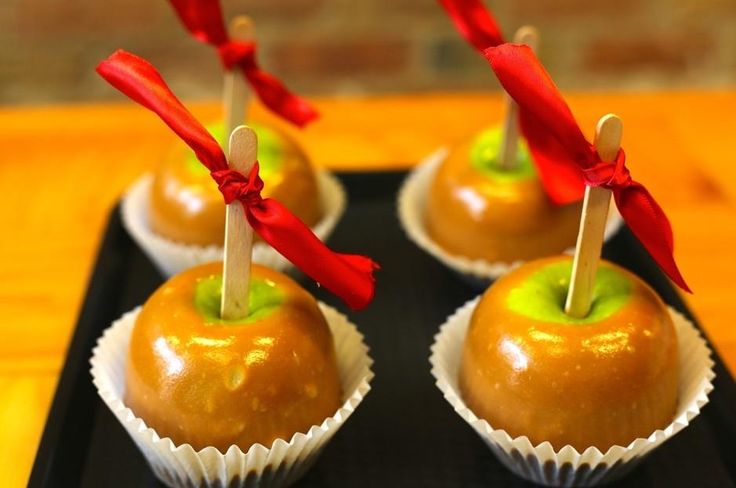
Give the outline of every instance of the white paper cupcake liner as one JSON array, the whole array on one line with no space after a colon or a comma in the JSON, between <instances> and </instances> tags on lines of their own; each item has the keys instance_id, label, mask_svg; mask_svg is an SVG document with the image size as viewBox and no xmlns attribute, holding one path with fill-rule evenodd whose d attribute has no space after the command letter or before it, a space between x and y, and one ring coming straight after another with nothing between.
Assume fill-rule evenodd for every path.
<instances>
[{"instance_id":1,"label":"white paper cupcake liner","mask_svg":"<svg viewBox=\"0 0 736 488\"><path fill-rule=\"evenodd\" d=\"M223 246L202 246L180 243L154 233L150 227L148 218L150 194L153 178L153 174L146 174L133 183L126 193L122 203L122 218L124 227L165 277L170 277L184 270L203 263L223 260ZM333 175L326 171L318 171L317 176L321 206L323 214L322 219L311 229L323 242L329 237L343 213L346 205L346 194L342 185ZM293 267L288 260L264 242L260 241L254 244L252 258L254 262L282 272Z\"/></svg>"},{"instance_id":2,"label":"white paper cupcake liner","mask_svg":"<svg viewBox=\"0 0 736 488\"><path fill-rule=\"evenodd\" d=\"M625 475L643 459L646 455L686 427L708 401L708 394L713 388L712 381L715 376L709 348L694 325L673 309L669 310L675 325L678 340L680 373L679 384L679 400L674 420L663 429L655 431L647 438L638 438L626 446L613 446L604 453L592 446L581 453L571 446L565 446L556 452L548 441L534 447L526 436L513 438L502 429L494 429L486 420L480 419L469 409L461 397L458 384L460 363L464 340L471 317L479 298L475 298L458 309L441 327L432 347L430 361L437 386L454 409L482 438L501 462L517 475L536 483L552 486L591 486L612 481Z\"/></svg>"},{"instance_id":3,"label":"white paper cupcake liner","mask_svg":"<svg viewBox=\"0 0 736 488\"><path fill-rule=\"evenodd\" d=\"M449 153L448 148L441 148L422 161L408 176L402 185L398 198L398 206L399 220L406 234L416 245L451 269L455 271L475 285L485 287L492 281L525 262L520 260L511 263L501 262L491 262L481 259L473 259L449 253L431 238L427 232L425 222L427 196L436 172L441 163L445 160ZM612 204L606 227L604 237L606 241L616 234L622 225L623 220L613 204ZM564 252L569 253L575 252L573 247Z\"/></svg>"},{"instance_id":4,"label":"white paper cupcake liner","mask_svg":"<svg viewBox=\"0 0 736 488\"><path fill-rule=\"evenodd\" d=\"M340 377L344 393L344 402L334 415L324 420L321 425L311 427L307 433L295 433L290 440L277 439L270 447L255 443L246 453L233 444L224 454L212 446L197 451L189 444L176 445L168 436L163 438L123 403L125 383L125 368L130 336L141 307L123 315L104 332L93 352L91 374L100 396L122 424L145 457L157 478L170 487L275 487L290 485L310 468L326 444L356 409L370 389L369 383L373 376L371 369L372 362L362 336L347 318L330 307L320 303L320 307L326 318L333 335Z\"/></svg>"}]
</instances>

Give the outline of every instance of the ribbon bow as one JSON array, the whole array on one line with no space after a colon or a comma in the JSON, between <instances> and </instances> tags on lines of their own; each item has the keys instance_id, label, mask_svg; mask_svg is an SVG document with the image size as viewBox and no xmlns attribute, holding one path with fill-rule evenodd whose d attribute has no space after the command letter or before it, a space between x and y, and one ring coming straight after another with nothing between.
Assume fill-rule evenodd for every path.
<instances>
[{"instance_id":1,"label":"ribbon bow","mask_svg":"<svg viewBox=\"0 0 736 488\"><path fill-rule=\"evenodd\" d=\"M169 0L183 24L198 41L216 47L222 63L226 69L240 68L251 86L265 106L301 128L318 117L318 113L309 103L290 92L278 79L261 69L256 60L256 43L231 40L226 30L219 0Z\"/></svg>"},{"instance_id":2,"label":"ribbon bow","mask_svg":"<svg viewBox=\"0 0 736 488\"><path fill-rule=\"evenodd\" d=\"M618 188L622 188L631 184L632 178L629 170L625 165L625 152L621 148L613 162L606 162L600 161L591 167L582 169L584 179L588 185L602 187L612 191Z\"/></svg>"},{"instance_id":3,"label":"ribbon bow","mask_svg":"<svg viewBox=\"0 0 736 488\"><path fill-rule=\"evenodd\" d=\"M226 202L240 201L244 208L247 220L259 236L306 274L344 301L347 305L356 310L366 307L372 300L374 293L374 283L373 272L380 267L368 257L336 253L330 250L313 234L311 230L278 201L260 196L263 183L258 174L258 164L255 164L247 177L228 167L225 155L217 142L181 103L171 91L154 67L144 59L122 50L118 50L97 66L97 72L114 87L132 99L155 113L194 151L199 161L207 167L221 191Z\"/></svg>"},{"instance_id":4,"label":"ribbon bow","mask_svg":"<svg viewBox=\"0 0 736 488\"><path fill-rule=\"evenodd\" d=\"M235 170L231 169L212 171L210 175L218 185L218 188L222 194L227 205L237 200L247 201L249 205L257 205L262 199L260 193L264 186L264 182L259 175L259 163L256 161L247 177Z\"/></svg>"},{"instance_id":5,"label":"ribbon bow","mask_svg":"<svg viewBox=\"0 0 736 488\"><path fill-rule=\"evenodd\" d=\"M527 46L505 44L485 50L485 55L504 88L520 107L520 121L530 144L536 147L554 146L567 161L569 166L580 174L587 185L604 187L612 191L618 209L631 230L661 268L681 289L691 292L679 270L673 256L673 233L666 214L644 186L633 180L625 164L625 152L620 150L614 162L602 161L594 147L585 137L577 124L572 113L548 74L531 49Z\"/></svg>"},{"instance_id":6,"label":"ribbon bow","mask_svg":"<svg viewBox=\"0 0 736 488\"><path fill-rule=\"evenodd\" d=\"M559 146L556 141L541 141L540 138L531 136L528 131L535 127L521 125L523 135L527 142L541 181L546 193L552 202L560 205L570 203L581 199L584 191L584 186L580 174L567 163L564 149ZM484 6L481 0L438 0L447 13L461 35L478 51L482 54L487 48L497 46L506 42L497 23L490 12ZM519 107L520 117L523 117L523 107Z\"/></svg>"}]
</instances>

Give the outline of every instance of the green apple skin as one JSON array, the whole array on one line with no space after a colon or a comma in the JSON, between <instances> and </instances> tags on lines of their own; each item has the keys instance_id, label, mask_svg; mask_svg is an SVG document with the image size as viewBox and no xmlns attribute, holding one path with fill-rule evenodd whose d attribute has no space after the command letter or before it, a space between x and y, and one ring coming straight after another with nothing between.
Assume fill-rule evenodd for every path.
<instances>
[{"instance_id":1,"label":"green apple skin","mask_svg":"<svg viewBox=\"0 0 736 488\"><path fill-rule=\"evenodd\" d=\"M250 323L266 318L281 306L285 297L273 280L252 278L249 284L248 316L239 319L227 320L220 318L220 311L223 279L221 274L215 274L202 278L197 282L194 292L194 304L196 308L208 324L221 324L238 325Z\"/></svg>"},{"instance_id":2,"label":"green apple skin","mask_svg":"<svg viewBox=\"0 0 736 488\"><path fill-rule=\"evenodd\" d=\"M507 308L520 315L542 322L565 324L594 324L606 319L624 307L631 296L632 280L620 268L607 265L601 266L598 270L594 287L591 310L588 315L582 318L575 318L565 313L564 306L570 282L572 267L571 259L558 261L543 267L531 275L510 292L507 299Z\"/></svg>"},{"instance_id":3,"label":"green apple skin","mask_svg":"<svg viewBox=\"0 0 736 488\"><path fill-rule=\"evenodd\" d=\"M489 178L502 182L510 182L537 178L537 174L528 149L526 142L523 138L518 138L516 161L510 168L503 168L498 160L503 134L501 128L497 126L483 130L473 139L469 151L469 159L472 167Z\"/></svg>"}]
</instances>

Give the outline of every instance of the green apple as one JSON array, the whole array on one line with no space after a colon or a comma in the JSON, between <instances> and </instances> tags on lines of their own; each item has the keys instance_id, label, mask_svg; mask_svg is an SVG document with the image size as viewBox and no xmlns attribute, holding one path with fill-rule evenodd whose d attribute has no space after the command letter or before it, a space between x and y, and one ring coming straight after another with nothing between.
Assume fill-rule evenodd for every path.
<instances>
[{"instance_id":1,"label":"green apple","mask_svg":"<svg viewBox=\"0 0 736 488\"><path fill-rule=\"evenodd\" d=\"M580 452L593 445L604 452L613 445L625 446L637 438L647 436L671 423L677 405L678 391L678 361L677 340L673 322L667 307L650 287L635 275L611 263L602 261L597 272L591 310L587 317L580 319L568 317L563 310L570 278L572 259L569 255L527 262L496 281L485 293L474 310L463 348L459 378L461 393L467 404L478 417L486 419L494 428L506 430L511 436L527 436L534 445L547 441L557 450L569 444Z\"/></svg>"},{"instance_id":2,"label":"green apple","mask_svg":"<svg viewBox=\"0 0 736 488\"><path fill-rule=\"evenodd\" d=\"M510 168L502 168L498 159L503 135L501 127L491 127L480 132L472 141L469 152L469 157L472 167L488 177L502 181L513 181L534 178L536 177L536 170L524 139L519 137L515 164Z\"/></svg>"},{"instance_id":3,"label":"green apple","mask_svg":"<svg viewBox=\"0 0 736 488\"><path fill-rule=\"evenodd\" d=\"M570 316L564 312L564 306L569 286L572 270L572 260L563 260L548 265L538 270L509 292L507 300L508 309L521 315L538 321L565 324L593 324L609 317L621 309L630 298L632 286L629 277L620 268L604 265L599 268L596 276L590 313L586 317L578 318Z\"/></svg>"},{"instance_id":4,"label":"green apple","mask_svg":"<svg viewBox=\"0 0 736 488\"><path fill-rule=\"evenodd\" d=\"M245 452L256 442L268 447L277 439L289 440L296 432L305 432L334 414L341 403L341 385L331 330L315 299L295 282L279 272L257 265L252 265L248 317L242 320L224 321L219 318L219 302L222 279L222 263L210 263L186 270L167 281L146 301L137 318L131 336L126 369L125 403L162 437L170 437L177 444L189 443L197 450L211 445L224 453L235 444Z\"/></svg>"}]
</instances>

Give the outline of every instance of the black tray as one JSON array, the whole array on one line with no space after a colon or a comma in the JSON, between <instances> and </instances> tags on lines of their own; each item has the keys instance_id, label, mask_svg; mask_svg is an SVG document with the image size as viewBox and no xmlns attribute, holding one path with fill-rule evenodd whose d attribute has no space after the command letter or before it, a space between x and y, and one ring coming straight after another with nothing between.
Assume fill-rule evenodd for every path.
<instances>
[{"instance_id":1,"label":"black tray","mask_svg":"<svg viewBox=\"0 0 736 488\"><path fill-rule=\"evenodd\" d=\"M329 242L337 250L368 254L381 263L376 298L366 311L347 314L361 327L375 362L371 393L327 447L313 469L297 485L307 487L414 486L418 487L479 486L517 487L530 486L501 465L470 427L456 414L435 386L428 363L429 349L439 326L452 311L479 293L406 239L398 224L395 209L395 196L404 173L341 174L349 192L350 206ZM33 487L149 487L160 486L126 432L97 395L88 370L91 350L102 331L124 312L140 304L163 280L123 229L117 208L110 219L28 484ZM717 356L715 388L705 409L690 426L647 458L635 471L616 486L645 487L736 487L736 384ZM681 299L626 228L605 246L604 256L635 271L656 288L664 300L692 319ZM321 300L343 309L336 299L299 276L300 281Z\"/></svg>"}]
</instances>

